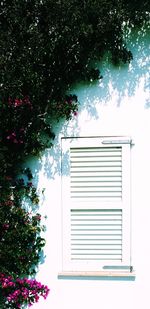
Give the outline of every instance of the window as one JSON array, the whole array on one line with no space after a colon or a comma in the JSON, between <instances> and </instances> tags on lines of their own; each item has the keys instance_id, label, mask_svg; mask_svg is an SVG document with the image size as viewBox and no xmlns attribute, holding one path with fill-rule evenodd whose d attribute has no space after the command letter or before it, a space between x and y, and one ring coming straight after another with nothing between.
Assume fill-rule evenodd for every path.
<instances>
[{"instance_id":1,"label":"window","mask_svg":"<svg viewBox=\"0 0 150 309\"><path fill-rule=\"evenodd\" d=\"M127 137L82 137L78 138L62 138L62 206L63 228L62 234L63 258L63 271L99 271L109 269L124 269L130 266L130 152L131 140Z\"/></svg>"}]
</instances>

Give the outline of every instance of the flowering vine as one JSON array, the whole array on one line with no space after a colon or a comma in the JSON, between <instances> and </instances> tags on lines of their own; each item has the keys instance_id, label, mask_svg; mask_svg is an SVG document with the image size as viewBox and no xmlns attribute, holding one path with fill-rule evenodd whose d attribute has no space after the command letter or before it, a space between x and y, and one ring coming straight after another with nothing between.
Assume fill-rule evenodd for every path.
<instances>
[{"instance_id":1,"label":"flowering vine","mask_svg":"<svg viewBox=\"0 0 150 309\"><path fill-rule=\"evenodd\" d=\"M0 104L1 111L0 116L1 129L0 134L0 147L1 151L0 158L2 163L0 166L0 263L1 267L0 272L0 306L7 308L22 308L26 305L30 306L39 300L40 296L47 297L49 292L49 288L41 283L32 278L36 273L43 252L43 248L45 244L45 240L40 234L45 230L45 226L41 224L42 220L41 214L32 210L28 211L23 202L24 200L35 208L39 208L39 200L32 173L28 167L22 168L23 164L30 155L38 155L45 147L49 147L54 137L51 127L47 120L47 113L43 113L42 109L36 107L28 96L21 95L14 98L9 96L7 100L3 100ZM69 119L77 114L78 106L78 101L76 95L67 95L64 99L52 102L49 116L57 121L62 118Z\"/></svg>"},{"instance_id":2,"label":"flowering vine","mask_svg":"<svg viewBox=\"0 0 150 309\"><path fill-rule=\"evenodd\" d=\"M0 288L2 289L2 293L3 303L5 304L5 308L15 308L17 309L22 307L22 304L31 306L36 302L38 302L40 296L41 296L45 299L46 299L49 293L49 288L45 285L42 284L34 279L22 278L24 279L17 278L15 279L14 280L12 276L7 276L3 273L0 273Z\"/></svg>"}]
</instances>

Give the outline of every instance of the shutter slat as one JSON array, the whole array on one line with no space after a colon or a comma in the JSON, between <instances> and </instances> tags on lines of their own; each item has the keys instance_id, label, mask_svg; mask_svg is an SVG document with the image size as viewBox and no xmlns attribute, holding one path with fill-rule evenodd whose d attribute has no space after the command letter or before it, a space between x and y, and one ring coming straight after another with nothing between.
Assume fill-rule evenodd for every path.
<instances>
[{"instance_id":1,"label":"shutter slat","mask_svg":"<svg viewBox=\"0 0 150 309\"><path fill-rule=\"evenodd\" d=\"M94 255L75 255L71 256L71 260L89 260L87 261L92 260L116 260L120 261L121 259L121 254L111 254L107 255L109 254L104 255L106 254L101 255L97 254L97 255L92 254Z\"/></svg>"},{"instance_id":2,"label":"shutter slat","mask_svg":"<svg viewBox=\"0 0 150 309\"><path fill-rule=\"evenodd\" d=\"M103 238L100 242L100 239L94 240L93 238L91 242L88 238L86 242L84 238L83 240L78 239L74 239L74 241L72 241L71 245L73 248L78 246L81 247L85 248L94 247L106 248L106 246L109 248L113 248L115 246L117 247L121 245L121 239L117 240L112 239L104 240Z\"/></svg>"},{"instance_id":3,"label":"shutter slat","mask_svg":"<svg viewBox=\"0 0 150 309\"><path fill-rule=\"evenodd\" d=\"M87 199L94 198L92 199L102 198L109 199L118 198L120 201L121 197L121 193L117 192L108 192L108 190L105 194L105 192L98 192L100 191L96 192L96 191L94 192L89 192L85 194L84 192L82 193L83 192L76 193L71 195L71 198L80 198L78 199L82 198Z\"/></svg>"},{"instance_id":4,"label":"shutter slat","mask_svg":"<svg viewBox=\"0 0 150 309\"><path fill-rule=\"evenodd\" d=\"M88 248L86 249L82 248L78 248L76 249L71 249L72 253L72 254L77 255L93 255L97 254L102 255L116 255L120 254L121 256L121 249L119 248L115 249L117 248L111 248L113 249L108 248L104 249L98 248Z\"/></svg>"},{"instance_id":5,"label":"shutter slat","mask_svg":"<svg viewBox=\"0 0 150 309\"><path fill-rule=\"evenodd\" d=\"M113 236L111 235L120 236L122 235L122 231L121 229L119 230L110 230L112 229L108 230L102 229L100 230L92 230L94 231L90 230L82 231L83 230L78 231L77 229L77 231L73 231L71 232L71 236L75 236L79 237L79 236L83 238L83 237L90 236L90 235L94 237L95 236L97 236L102 237L107 235L108 236Z\"/></svg>"},{"instance_id":6,"label":"shutter slat","mask_svg":"<svg viewBox=\"0 0 150 309\"><path fill-rule=\"evenodd\" d=\"M106 217L105 219L100 219L102 218L98 219L97 218L95 219L91 219L93 218L89 219L85 218L81 219L77 217L75 218L73 217L71 221L72 221L72 226L80 226L80 224L85 225L83 226L96 225L101 225L99 224L103 225L107 224L112 225L121 224L121 219L110 219Z\"/></svg>"},{"instance_id":7,"label":"shutter slat","mask_svg":"<svg viewBox=\"0 0 150 309\"><path fill-rule=\"evenodd\" d=\"M88 184L87 185L91 183L95 184L100 183L100 184L103 183L105 184L107 181L108 185L111 184L115 184L115 183L117 184L121 182L122 178L119 176L110 176L112 175L100 176L102 175L98 176L94 175L94 177L90 176L90 177L91 178L82 176L77 177L79 176L74 177L72 176L71 182L70 180L71 185L75 185L77 184L82 185L82 183Z\"/></svg>"},{"instance_id":8,"label":"shutter slat","mask_svg":"<svg viewBox=\"0 0 150 309\"><path fill-rule=\"evenodd\" d=\"M84 181L85 177L89 182L89 180L92 181L92 178L95 178L96 181L98 178L98 177L102 179L102 177L105 178L104 180L109 181L109 177L110 179L115 178L120 178L121 181L122 177L122 172L120 171L116 171L115 174L113 170L109 171L111 170L106 171L100 170L102 171L97 171L93 172L93 176L92 173L92 171L86 171L85 173L85 171L81 173L72 173L71 176L71 181L74 180L76 180L78 178L83 181Z\"/></svg>"},{"instance_id":9,"label":"shutter slat","mask_svg":"<svg viewBox=\"0 0 150 309\"><path fill-rule=\"evenodd\" d=\"M121 226L122 222L120 221L111 221L111 223L109 219L109 221L107 220L101 221L103 222L99 221L94 221L96 220L92 221L92 220L88 222L82 221L81 220L78 222L77 223L72 220L72 222L71 226L78 229L78 227L82 226L83 227L89 226L90 227L95 226L93 227L99 226L99 227L103 226L107 226L111 227L116 226Z\"/></svg>"},{"instance_id":10,"label":"shutter slat","mask_svg":"<svg viewBox=\"0 0 150 309\"><path fill-rule=\"evenodd\" d=\"M81 186L74 186L76 187L71 186L71 191L72 193L77 192L75 193L82 192L106 192L104 191L109 192L122 192L122 190L121 186L106 186L108 185L102 186L94 186L93 184L86 186L84 184Z\"/></svg>"},{"instance_id":11,"label":"shutter slat","mask_svg":"<svg viewBox=\"0 0 150 309\"><path fill-rule=\"evenodd\" d=\"M81 182L83 181L76 182L78 181L74 182L72 180L71 184L71 188L89 187L104 187L106 186L106 182L103 181L99 182L101 181L94 182L96 181L89 182L91 181ZM114 181L111 182L107 181L107 186L112 187L121 187L119 180L118 182L116 181L112 182Z\"/></svg>"},{"instance_id":12,"label":"shutter slat","mask_svg":"<svg viewBox=\"0 0 150 309\"><path fill-rule=\"evenodd\" d=\"M110 224L109 222L102 224L95 224L97 225L93 224L95 223L87 225L83 223L83 225L80 220L80 224L71 224L72 228L71 230L72 232L77 231L100 231L102 230L106 231L113 230L117 230L115 231L121 230L122 226L122 223L116 224Z\"/></svg>"},{"instance_id":13,"label":"shutter slat","mask_svg":"<svg viewBox=\"0 0 150 309\"><path fill-rule=\"evenodd\" d=\"M102 234L103 235L95 234L97 235L87 234L81 235L80 233L79 235L73 234L75 235L71 235L71 240L78 240L80 244L80 240L82 242L92 241L90 240L94 241L98 241L100 243L104 241L106 243L110 242L121 241L122 239L122 234L118 235L111 235L113 234L109 235L110 234L106 235Z\"/></svg>"},{"instance_id":14,"label":"shutter slat","mask_svg":"<svg viewBox=\"0 0 150 309\"><path fill-rule=\"evenodd\" d=\"M84 156L85 157L93 157L100 156L107 157L112 156L119 157L121 154L121 147L100 147L92 148L94 147L87 148L89 147L76 148L72 148L71 146L70 150L71 154L72 157L79 158Z\"/></svg>"},{"instance_id":15,"label":"shutter slat","mask_svg":"<svg viewBox=\"0 0 150 309\"><path fill-rule=\"evenodd\" d=\"M101 246L102 248L107 246L108 248L112 248L114 246L120 246L121 244L121 239L93 239L92 237L92 240L86 239L71 239L73 240L71 244L72 248L74 246L90 247L88 246Z\"/></svg>"},{"instance_id":16,"label":"shutter slat","mask_svg":"<svg viewBox=\"0 0 150 309\"><path fill-rule=\"evenodd\" d=\"M101 164L101 166L97 164L98 165L94 164L97 166L92 165L94 166L89 166L87 169L86 165L84 168L84 165L79 166L75 167L73 167L71 166L70 172L71 170L71 174L74 173L85 173L89 172L87 173L93 173L94 175L94 172L121 172L121 166L115 165L117 166L111 166L107 165L103 166Z\"/></svg>"},{"instance_id":17,"label":"shutter slat","mask_svg":"<svg viewBox=\"0 0 150 309\"><path fill-rule=\"evenodd\" d=\"M115 217L120 216L121 218L122 214L122 209L112 209L114 210L110 209L84 209L86 210L82 209L71 209L71 216L84 216L85 218L89 216L98 216L96 215L103 216L117 216Z\"/></svg>"},{"instance_id":18,"label":"shutter slat","mask_svg":"<svg viewBox=\"0 0 150 309\"><path fill-rule=\"evenodd\" d=\"M100 160L86 161L84 158L84 161L82 161L78 162L80 161L73 162L75 161L71 161L71 168L73 169L81 167L86 168L91 167L92 164L92 168L96 166L96 167L111 166L109 167L114 166L118 166L116 167L120 166L121 168L121 160L112 160L108 161L104 160Z\"/></svg>"}]
</instances>

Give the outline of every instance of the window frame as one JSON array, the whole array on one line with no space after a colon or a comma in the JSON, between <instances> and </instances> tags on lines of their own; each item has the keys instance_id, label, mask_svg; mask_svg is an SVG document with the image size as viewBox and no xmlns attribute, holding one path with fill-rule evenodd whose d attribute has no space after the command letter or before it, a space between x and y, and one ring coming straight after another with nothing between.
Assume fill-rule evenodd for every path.
<instances>
[{"instance_id":1,"label":"window frame","mask_svg":"<svg viewBox=\"0 0 150 309\"><path fill-rule=\"evenodd\" d=\"M130 220L131 214L131 204L130 206L131 192L130 193L131 178L130 163L131 153L130 153L132 141L130 137L123 136L119 136L97 137L93 137L62 137L61 141L62 145L61 169L62 173L61 179L62 187L62 235L63 233L62 242L62 273L75 274L92 274L92 273L97 274L111 273L115 274L117 269L117 274L121 272L127 274L134 270L131 266L131 224ZM69 158L69 149L72 147L90 147L94 147L97 143L97 147L122 147L122 158L123 168L127 175L123 178L122 187L125 187L127 182L128 184L125 190L126 200L126 204L128 207L126 213L127 214L123 213L124 218L123 223L123 260L120 262L116 261L104 261L96 263L86 263L79 261L79 263L70 261L70 254L68 254L70 251L70 219L65 206L69 204L68 196L69 196L68 190L70 186L70 172L69 174L70 166L66 162ZM84 208L83 203L82 204L82 208ZM64 170L64 164L66 165ZM63 239L65 234L65 240Z\"/></svg>"}]
</instances>

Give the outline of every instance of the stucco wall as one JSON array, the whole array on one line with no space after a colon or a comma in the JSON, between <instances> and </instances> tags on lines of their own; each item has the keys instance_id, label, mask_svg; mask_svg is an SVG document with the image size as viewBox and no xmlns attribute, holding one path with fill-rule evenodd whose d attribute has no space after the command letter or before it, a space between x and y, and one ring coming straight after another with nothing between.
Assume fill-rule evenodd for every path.
<instances>
[{"instance_id":1,"label":"stucco wall","mask_svg":"<svg viewBox=\"0 0 150 309\"><path fill-rule=\"evenodd\" d=\"M50 294L47 300L41 300L32 308L39 309L79 309L83 308L90 309L105 309L150 308L149 286L150 270L150 38L150 31L143 31L140 35L136 32L130 34L127 45L133 53L134 58L130 65L125 65L118 67L113 67L107 56L99 66L103 76L103 80L89 84L85 84L75 85L71 92L77 94L80 102L79 114L71 121L60 124L55 126L56 136L53 149L46 150L39 161L35 161L31 160L29 163L35 176L39 188L45 188L44 196L41 196L41 213L48 216L46 222L47 229L44 235L47 241L45 249L45 262L41 264L37 279L48 285L51 290ZM134 143L131 150L132 187L132 262L136 275L135 281L121 280L71 280L58 279L58 273L61 269L61 194L60 162L61 147L60 142L61 136L111 136L122 135L131 136Z\"/></svg>"}]
</instances>

